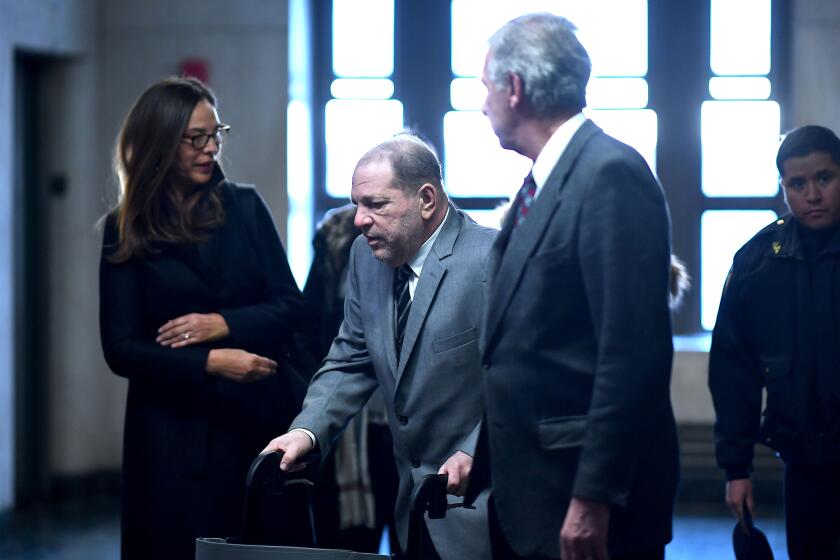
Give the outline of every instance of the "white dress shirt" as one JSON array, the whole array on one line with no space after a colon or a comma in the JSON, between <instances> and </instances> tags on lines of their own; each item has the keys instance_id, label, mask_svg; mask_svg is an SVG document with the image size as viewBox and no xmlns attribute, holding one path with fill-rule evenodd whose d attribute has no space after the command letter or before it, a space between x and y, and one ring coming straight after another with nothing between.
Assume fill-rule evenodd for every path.
<instances>
[{"instance_id":1,"label":"white dress shirt","mask_svg":"<svg viewBox=\"0 0 840 560\"><path fill-rule=\"evenodd\" d=\"M443 220L429 238L425 241L412 258L407 261L408 266L412 269L413 274L409 280L409 291L411 299L413 300L414 295L424 263L449 214L449 208L447 208L447 212Z\"/></svg>"},{"instance_id":2,"label":"white dress shirt","mask_svg":"<svg viewBox=\"0 0 840 560\"><path fill-rule=\"evenodd\" d=\"M574 135L587 119L581 111L565 122L554 132L538 155L533 165L531 172L536 185L535 199L537 198L550 175Z\"/></svg>"}]
</instances>

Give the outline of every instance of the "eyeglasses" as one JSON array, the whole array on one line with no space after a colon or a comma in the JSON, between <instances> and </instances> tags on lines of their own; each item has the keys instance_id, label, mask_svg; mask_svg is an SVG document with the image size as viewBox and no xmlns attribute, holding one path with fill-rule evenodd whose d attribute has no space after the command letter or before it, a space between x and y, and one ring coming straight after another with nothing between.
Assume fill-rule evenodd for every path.
<instances>
[{"instance_id":1,"label":"eyeglasses","mask_svg":"<svg viewBox=\"0 0 840 560\"><path fill-rule=\"evenodd\" d=\"M211 133L200 133L183 137L181 141L189 141L193 148L199 150L205 148L211 138L214 140L217 146L221 146L223 143L231 127L228 125L220 125Z\"/></svg>"}]
</instances>

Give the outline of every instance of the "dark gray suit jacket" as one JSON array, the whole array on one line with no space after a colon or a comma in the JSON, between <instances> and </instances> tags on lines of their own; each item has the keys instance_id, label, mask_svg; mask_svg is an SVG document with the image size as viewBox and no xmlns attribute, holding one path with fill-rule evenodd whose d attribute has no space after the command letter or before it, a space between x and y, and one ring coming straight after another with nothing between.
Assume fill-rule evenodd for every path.
<instances>
[{"instance_id":1,"label":"dark gray suit jacket","mask_svg":"<svg viewBox=\"0 0 840 560\"><path fill-rule=\"evenodd\" d=\"M672 344L668 297L670 225L663 193L640 154L603 133L593 122L587 120L573 137L523 223L512 232L511 213L495 243L488 264L488 303L481 343L485 368L486 425L495 504L502 530L517 554L559 558L558 537L571 495L611 503L609 547L613 555L660 546L670 540L672 511L678 476L677 440L669 390Z\"/></svg>"},{"instance_id":2,"label":"dark gray suit jacket","mask_svg":"<svg viewBox=\"0 0 840 560\"><path fill-rule=\"evenodd\" d=\"M449 214L425 262L410 309L399 363L397 359L394 332L393 268L375 259L361 235L351 249L344 320L323 365L312 379L302 411L290 426L309 429L315 434L324 456L337 437L378 386L386 400L388 420L394 440L394 452L400 480L396 512L400 542L406 546L410 495L415 483L424 475L434 473L458 449L473 456L483 412L478 334L483 311L483 268L496 231L479 226L452 206ZM426 521L438 553L445 559L489 558L485 495L476 510L452 509L443 520Z\"/></svg>"}]
</instances>

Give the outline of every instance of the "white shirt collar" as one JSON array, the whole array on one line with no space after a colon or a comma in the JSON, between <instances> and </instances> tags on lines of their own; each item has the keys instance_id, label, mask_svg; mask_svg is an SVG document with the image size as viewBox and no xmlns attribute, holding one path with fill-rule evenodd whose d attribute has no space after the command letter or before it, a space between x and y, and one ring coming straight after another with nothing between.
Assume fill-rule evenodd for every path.
<instances>
[{"instance_id":1,"label":"white shirt collar","mask_svg":"<svg viewBox=\"0 0 840 560\"><path fill-rule=\"evenodd\" d=\"M409 280L409 284L411 296L413 297L414 289L422 271L423 266L433 246L435 241L439 234L450 213L450 210L447 206L447 212L444 219L432 234L423 244L412 258L407 263L414 273L413 277Z\"/></svg>"},{"instance_id":2,"label":"white shirt collar","mask_svg":"<svg viewBox=\"0 0 840 560\"><path fill-rule=\"evenodd\" d=\"M586 118L581 111L566 121L554 132L538 155L533 165L531 172L537 187L535 198L538 196L554 168L566 149L573 136L584 123Z\"/></svg>"}]
</instances>

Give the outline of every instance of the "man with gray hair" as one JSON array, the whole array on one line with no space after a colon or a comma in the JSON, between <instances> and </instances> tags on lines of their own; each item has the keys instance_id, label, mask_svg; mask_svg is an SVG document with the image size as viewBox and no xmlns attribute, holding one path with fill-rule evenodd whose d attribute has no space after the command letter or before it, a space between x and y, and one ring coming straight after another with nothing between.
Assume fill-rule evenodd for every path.
<instances>
[{"instance_id":1,"label":"man with gray hair","mask_svg":"<svg viewBox=\"0 0 840 560\"><path fill-rule=\"evenodd\" d=\"M663 192L641 155L606 134L582 114L591 64L570 23L561 17L545 13L522 16L508 23L491 37L483 78L488 91L483 110L502 146L533 159L533 168L516 197L488 257L486 314L481 336L486 411L483 438L488 447L477 455L474 482L489 467L493 491L490 508L491 536L495 558L632 559L662 559L671 535L671 520L678 478L677 433L669 395L672 346L668 297L670 250L670 223Z\"/></svg>"},{"instance_id":2,"label":"man with gray hair","mask_svg":"<svg viewBox=\"0 0 840 560\"><path fill-rule=\"evenodd\" d=\"M482 373L477 341L483 309L482 287L484 263L496 231L479 226L450 203L442 185L440 164L431 149L416 136L402 134L371 149L358 163L353 175L351 198L356 207L355 225L363 232L353 244L349 260L344 319L325 361L311 381L302 410L287 433L273 440L264 451L284 450L281 466L284 470L299 468L298 460L316 447L325 456L351 417L357 414L378 386L385 397L387 418L393 437L399 484L395 517L401 546L406 547L411 493L420 478L430 473L448 474L448 492L462 496L469 476L483 411L483 399L479 390ZM485 495L474 509L450 509L445 519L426 520L424 528L424 558L462 559L490 557Z\"/></svg>"}]
</instances>

